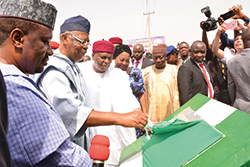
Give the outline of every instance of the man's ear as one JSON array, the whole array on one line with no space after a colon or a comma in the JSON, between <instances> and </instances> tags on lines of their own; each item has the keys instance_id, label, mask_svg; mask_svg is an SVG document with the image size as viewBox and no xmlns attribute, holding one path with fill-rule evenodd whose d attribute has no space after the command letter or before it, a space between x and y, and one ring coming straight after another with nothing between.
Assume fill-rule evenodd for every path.
<instances>
[{"instance_id":1,"label":"man's ear","mask_svg":"<svg viewBox=\"0 0 250 167\"><path fill-rule=\"evenodd\" d=\"M62 33L61 36L61 41L65 44L67 44L67 41L68 35L67 35L64 33Z\"/></svg>"},{"instance_id":2,"label":"man's ear","mask_svg":"<svg viewBox=\"0 0 250 167\"><path fill-rule=\"evenodd\" d=\"M94 60L94 58L95 54L93 52L92 54L92 60Z\"/></svg>"},{"instance_id":3,"label":"man's ear","mask_svg":"<svg viewBox=\"0 0 250 167\"><path fill-rule=\"evenodd\" d=\"M17 48L22 48L23 46L24 38L24 34L22 30L18 28L16 28L13 30L12 31L10 35L10 40L11 40L13 45Z\"/></svg>"}]
</instances>

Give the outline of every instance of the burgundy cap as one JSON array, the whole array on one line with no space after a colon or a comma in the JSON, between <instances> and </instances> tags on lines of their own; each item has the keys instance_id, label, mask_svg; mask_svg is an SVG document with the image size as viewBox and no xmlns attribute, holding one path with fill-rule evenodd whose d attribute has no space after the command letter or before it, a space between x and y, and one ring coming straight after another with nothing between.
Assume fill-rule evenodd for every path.
<instances>
[{"instance_id":1,"label":"burgundy cap","mask_svg":"<svg viewBox=\"0 0 250 167\"><path fill-rule=\"evenodd\" d=\"M58 43L54 41L50 41L49 44L50 45L52 49L56 49L59 48L59 43Z\"/></svg>"},{"instance_id":2,"label":"burgundy cap","mask_svg":"<svg viewBox=\"0 0 250 167\"><path fill-rule=\"evenodd\" d=\"M93 53L98 52L112 53L113 55L114 51L114 45L110 42L105 40L102 40L94 42L92 49L92 51Z\"/></svg>"},{"instance_id":3,"label":"burgundy cap","mask_svg":"<svg viewBox=\"0 0 250 167\"><path fill-rule=\"evenodd\" d=\"M114 44L123 44L123 40L121 38L117 37L113 37L109 39L109 43L110 42Z\"/></svg>"}]
</instances>

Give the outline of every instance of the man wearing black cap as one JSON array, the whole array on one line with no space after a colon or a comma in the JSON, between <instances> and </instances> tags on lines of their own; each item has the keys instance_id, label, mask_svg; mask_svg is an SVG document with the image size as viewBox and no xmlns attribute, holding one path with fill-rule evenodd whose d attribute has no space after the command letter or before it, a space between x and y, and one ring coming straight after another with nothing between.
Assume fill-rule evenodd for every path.
<instances>
[{"instance_id":1,"label":"man wearing black cap","mask_svg":"<svg viewBox=\"0 0 250 167\"><path fill-rule=\"evenodd\" d=\"M52 37L52 33L54 26L57 11L54 6L39 0L0 0L0 54L0 66L6 85L8 106L9 128L7 138L9 145L13 167L42 166L91 166L92 162L89 157L86 151L74 143L69 140L70 135L64 125L61 118L58 113L37 89L36 84L25 74L32 74L43 71L44 67L47 63L48 59L53 53L49 43Z\"/></svg>"},{"instance_id":2,"label":"man wearing black cap","mask_svg":"<svg viewBox=\"0 0 250 167\"><path fill-rule=\"evenodd\" d=\"M89 40L90 22L85 18L81 16L76 16L68 19L61 25L60 34L60 44L59 48L50 59L43 73L39 75L36 79L37 84L39 88L58 111L70 135L72 141L83 147L87 150L89 146L88 142L95 133L89 131L85 132L88 126L111 125L120 125L128 127L143 127L146 123L147 118L143 113L136 111L125 115L123 114L116 114L112 112L99 112L90 107L84 78L81 73L76 63L79 60L85 55L89 46Z\"/></svg>"}]
</instances>

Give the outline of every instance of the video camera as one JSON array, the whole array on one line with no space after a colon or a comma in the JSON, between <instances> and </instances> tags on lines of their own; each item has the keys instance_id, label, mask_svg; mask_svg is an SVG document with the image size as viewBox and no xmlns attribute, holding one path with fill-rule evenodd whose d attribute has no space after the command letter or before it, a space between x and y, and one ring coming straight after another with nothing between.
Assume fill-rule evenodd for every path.
<instances>
[{"instance_id":1,"label":"video camera","mask_svg":"<svg viewBox=\"0 0 250 167\"><path fill-rule=\"evenodd\" d=\"M201 12L205 14L206 18L207 17L209 18L205 21L204 22L202 25L202 29L206 31L208 31L215 30L217 27L217 20L213 17L211 17L212 12L211 11L209 7L210 6L208 6L203 8L202 7ZM234 16L234 12L232 11L230 11L226 13L219 16L221 17L225 20L224 21Z\"/></svg>"}]
</instances>

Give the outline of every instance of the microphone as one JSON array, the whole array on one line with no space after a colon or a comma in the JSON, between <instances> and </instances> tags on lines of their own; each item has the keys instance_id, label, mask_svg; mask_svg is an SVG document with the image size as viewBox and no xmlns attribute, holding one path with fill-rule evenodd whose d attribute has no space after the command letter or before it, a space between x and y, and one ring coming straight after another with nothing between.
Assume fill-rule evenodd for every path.
<instances>
[{"instance_id":1,"label":"microphone","mask_svg":"<svg viewBox=\"0 0 250 167\"><path fill-rule=\"evenodd\" d=\"M92 138L91 143L91 145L89 149L89 154L91 159L93 159L93 167L104 167L104 161L108 159L109 157L110 152L109 148L110 144L109 139L107 136L101 135L96 135Z\"/></svg>"}]
</instances>

